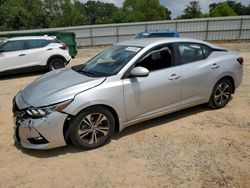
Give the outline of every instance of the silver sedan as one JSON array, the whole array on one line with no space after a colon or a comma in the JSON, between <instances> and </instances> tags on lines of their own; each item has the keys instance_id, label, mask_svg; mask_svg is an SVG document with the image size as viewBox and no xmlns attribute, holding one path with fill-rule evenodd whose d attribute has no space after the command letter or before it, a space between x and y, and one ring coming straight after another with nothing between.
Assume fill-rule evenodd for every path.
<instances>
[{"instance_id":1,"label":"silver sedan","mask_svg":"<svg viewBox=\"0 0 250 188\"><path fill-rule=\"evenodd\" d=\"M103 145L109 141L115 131L120 131L131 125L166 114L200 104L206 103L213 108L223 108L229 101L231 96L242 81L243 71L243 60L239 55L207 42L197 40L180 38L152 38L150 39L140 39L122 42L109 47L87 62L81 65L50 72L40 77L21 90L13 99L13 109L15 125L14 139L24 148L41 149L47 149L66 145L70 140L77 148L92 149Z\"/></svg>"}]
</instances>

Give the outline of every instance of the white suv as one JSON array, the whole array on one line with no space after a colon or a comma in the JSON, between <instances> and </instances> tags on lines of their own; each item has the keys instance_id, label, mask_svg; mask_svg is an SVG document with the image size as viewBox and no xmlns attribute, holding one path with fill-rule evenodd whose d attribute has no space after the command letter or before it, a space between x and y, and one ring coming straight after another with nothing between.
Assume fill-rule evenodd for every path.
<instances>
[{"instance_id":1,"label":"white suv","mask_svg":"<svg viewBox=\"0 0 250 188\"><path fill-rule=\"evenodd\" d=\"M9 73L15 71L20 72L27 69L32 70L40 69L44 67L52 70L65 67L69 63L71 59L67 46L54 37L44 36L35 36L33 37L20 37L10 38L6 40L2 43L0 43L0 74Z\"/></svg>"}]
</instances>

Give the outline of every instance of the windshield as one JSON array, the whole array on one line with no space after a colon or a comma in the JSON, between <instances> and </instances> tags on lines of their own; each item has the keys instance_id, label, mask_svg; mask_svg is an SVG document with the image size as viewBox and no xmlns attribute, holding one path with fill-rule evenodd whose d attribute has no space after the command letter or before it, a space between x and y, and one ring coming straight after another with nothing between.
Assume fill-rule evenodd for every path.
<instances>
[{"instance_id":1,"label":"windshield","mask_svg":"<svg viewBox=\"0 0 250 188\"><path fill-rule=\"evenodd\" d=\"M116 74L131 60L141 49L140 47L130 46L115 45L110 47L103 51L83 65L73 67L72 69L78 72L86 75L92 77L99 77L115 75Z\"/></svg>"}]
</instances>

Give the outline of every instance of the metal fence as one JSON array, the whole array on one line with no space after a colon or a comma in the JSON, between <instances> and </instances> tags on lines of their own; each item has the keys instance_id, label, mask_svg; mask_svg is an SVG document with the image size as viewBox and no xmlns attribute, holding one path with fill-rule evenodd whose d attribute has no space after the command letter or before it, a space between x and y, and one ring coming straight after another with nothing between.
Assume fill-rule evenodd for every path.
<instances>
[{"instance_id":1,"label":"metal fence","mask_svg":"<svg viewBox=\"0 0 250 188\"><path fill-rule=\"evenodd\" d=\"M16 33L20 32L20 33L62 31L67 31L76 33L76 38L77 46L81 46L104 45L111 44L125 40L131 39L136 33L152 29L174 29L180 32L180 37L185 37L198 39L205 40L241 40L250 39L250 16L236 16L234 17L203 18L201 19L177 20L164 21L144 22L113 24L82 26L72 27L56 28L18 31L0 32L0 35L5 34Z\"/></svg>"}]
</instances>

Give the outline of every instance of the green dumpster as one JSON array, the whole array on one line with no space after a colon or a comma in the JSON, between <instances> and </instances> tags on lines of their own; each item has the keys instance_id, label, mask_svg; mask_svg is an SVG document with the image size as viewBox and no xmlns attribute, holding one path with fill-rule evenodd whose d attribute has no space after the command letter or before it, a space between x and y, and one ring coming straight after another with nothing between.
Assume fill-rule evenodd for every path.
<instances>
[{"instance_id":1,"label":"green dumpster","mask_svg":"<svg viewBox=\"0 0 250 188\"><path fill-rule=\"evenodd\" d=\"M28 36L44 36L42 35L54 36L61 41L66 44L69 48L69 52L72 58L74 58L77 54L76 44L75 37L75 33L73 32L36 32L32 33L20 33L8 34L0 36L0 38L4 38L5 37L9 38L13 37Z\"/></svg>"}]
</instances>

